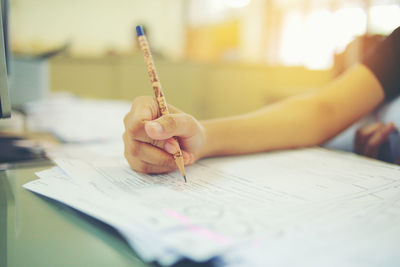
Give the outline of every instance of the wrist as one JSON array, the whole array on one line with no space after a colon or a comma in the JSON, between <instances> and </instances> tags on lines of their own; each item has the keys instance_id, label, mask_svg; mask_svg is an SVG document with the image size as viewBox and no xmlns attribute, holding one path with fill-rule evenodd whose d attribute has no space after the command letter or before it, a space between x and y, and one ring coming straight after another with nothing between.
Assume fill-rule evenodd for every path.
<instances>
[{"instance_id":1,"label":"wrist","mask_svg":"<svg viewBox=\"0 0 400 267\"><path fill-rule=\"evenodd\" d=\"M217 118L213 120L209 120L199 121L202 126L204 134L204 141L203 145L199 151L197 155L198 159L216 156L225 154L227 153L222 153L223 148L226 140L223 138L227 136L220 131L221 127L220 122Z\"/></svg>"},{"instance_id":2,"label":"wrist","mask_svg":"<svg viewBox=\"0 0 400 267\"><path fill-rule=\"evenodd\" d=\"M212 137L210 136L210 132L209 125L207 121L200 121L200 124L202 128L203 132L204 140L203 144L196 156L197 159L200 159L212 156L212 152L211 154L212 149L211 145L212 141Z\"/></svg>"}]
</instances>

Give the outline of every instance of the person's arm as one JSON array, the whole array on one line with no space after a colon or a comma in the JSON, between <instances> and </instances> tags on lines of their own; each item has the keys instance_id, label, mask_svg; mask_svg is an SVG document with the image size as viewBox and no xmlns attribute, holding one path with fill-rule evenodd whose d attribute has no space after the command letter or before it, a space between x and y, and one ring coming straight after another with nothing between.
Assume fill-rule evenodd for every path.
<instances>
[{"instance_id":1,"label":"person's arm","mask_svg":"<svg viewBox=\"0 0 400 267\"><path fill-rule=\"evenodd\" d=\"M212 120L201 122L204 127L206 140L204 146L198 153L198 158L211 156L258 152L262 151L310 146L320 144L332 137L364 115L370 112L383 101L384 97L383 89L373 73L362 64L358 64L325 88L312 94L294 97L266 107L258 111L243 115L234 117Z\"/></svg>"},{"instance_id":2,"label":"person's arm","mask_svg":"<svg viewBox=\"0 0 400 267\"><path fill-rule=\"evenodd\" d=\"M379 81L385 92L385 99L388 101L392 100L400 94L400 26L382 42L377 45L362 61L365 66L372 71ZM385 147L390 147L390 134L397 130L398 125L391 123L385 124L381 122L360 127L357 131L354 142L354 152L366 156L374 158L380 158L386 161L396 162L398 163L400 159L391 158L385 151Z\"/></svg>"},{"instance_id":3,"label":"person's arm","mask_svg":"<svg viewBox=\"0 0 400 267\"><path fill-rule=\"evenodd\" d=\"M370 56L346 72L323 89L307 95L299 96L271 105L252 113L238 116L199 122L191 116L182 112L171 106L172 114L159 117L157 105L152 97L140 97L135 100L131 110L126 116L124 121L126 130L123 137L125 146L125 157L132 168L140 172L151 173L169 172L176 169L176 165L171 156L176 150L176 142L174 136L178 138L186 164L191 164L202 157L248 153L271 150L309 146L320 144L332 137L363 116L370 112L382 102L384 98L389 99L399 94L400 88L400 26L374 50Z\"/></svg>"},{"instance_id":4,"label":"person's arm","mask_svg":"<svg viewBox=\"0 0 400 267\"><path fill-rule=\"evenodd\" d=\"M332 137L362 116L374 109L384 98L384 93L382 88L372 72L362 64L358 64L325 88L312 94L294 97L245 115L199 122L191 116L171 107L172 113L158 118L157 105L152 97L140 97L134 101L131 112L127 114L124 121L126 130L124 134L125 156L132 168L140 172L151 173L169 172L177 168L170 154L174 152L174 145L173 136L178 136L186 164L191 164L200 158L221 155L228 155L317 145Z\"/></svg>"}]
</instances>

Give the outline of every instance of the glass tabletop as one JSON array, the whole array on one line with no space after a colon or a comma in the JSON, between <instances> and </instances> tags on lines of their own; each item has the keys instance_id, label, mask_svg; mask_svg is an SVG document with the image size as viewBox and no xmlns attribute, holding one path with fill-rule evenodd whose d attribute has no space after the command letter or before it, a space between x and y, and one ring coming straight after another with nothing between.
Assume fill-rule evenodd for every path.
<instances>
[{"instance_id":1,"label":"glass tabletop","mask_svg":"<svg viewBox=\"0 0 400 267\"><path fill-rule=\"evenodd\" d=\"M17 165L11 169L0 171L0 266L39 266L43 267L48 266L148 266L140 260L122 237L111 227L62 204L31 192L23 188L22 185L37 178L34 173L53 166L49 161L36 166Z\"/></svg>"}]
</instances>

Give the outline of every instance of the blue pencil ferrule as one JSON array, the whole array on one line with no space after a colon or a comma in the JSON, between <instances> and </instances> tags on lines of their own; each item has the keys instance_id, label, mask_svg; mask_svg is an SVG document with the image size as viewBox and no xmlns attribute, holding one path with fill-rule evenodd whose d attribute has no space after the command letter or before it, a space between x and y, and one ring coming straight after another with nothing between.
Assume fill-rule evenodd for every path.
<instances>
[{"instance_id":1,"label":"blue pencil ferrule","mask_svg":"<svg viewBox=\"0 0 400 267\"><path fill-rule=\"evenodd\" d=\"M144 35L144 31L142 26L141 25L137 25L139 26L136 26L136 30L138 38L140 36L142 36Z\"/></svg>"}]
</instances>

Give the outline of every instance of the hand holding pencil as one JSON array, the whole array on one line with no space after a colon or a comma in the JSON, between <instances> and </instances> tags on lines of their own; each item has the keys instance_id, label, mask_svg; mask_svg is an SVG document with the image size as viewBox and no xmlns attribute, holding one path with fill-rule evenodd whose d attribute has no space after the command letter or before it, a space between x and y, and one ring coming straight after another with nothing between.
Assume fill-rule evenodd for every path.
<instances>
[{"instance_id":1,"label":"hand holding pencil","mask_svg":"<svg viewBox=\"0 0 400 267\"><path fill-rule=\"evenodd\" d=\"M170 114L161 116L158 110L158 105L154 98L149 96L141 96L134 100L131 111L124 118L125 130L123 137L125 148L125 156L131 168L139 172L152 174L159 173L166 173L176 170L177 166L172 156L176 151L176 140L172 137L177 136L178 138L185 165L189 165L193 163L197 160L197 155L204 142L204 132L201 125L191 116L182 112L168 104Z\"/></svg>"},{"instance_id":2,"label":"hand holding pencil","mask_svg":"<svg viewBox=\"0 0 400 267\"><path fill-rule=\"evenodd\" d=\"M178 167L185 178L183 165L192 164L196 159L195 153L197 152L204 142L204 131L200 123L191 116L182 112L166 103L161 86L149 48L141 26L138 30L139 41L145 57L146 65L156 98L146 97L140 97L136 99L133 104L132 109L126 116L124 120L126 130L123 137L125 145L125 156L132 168L137 171L147 173L155 173L170 172Z\"/></svg>"}]
</instances>

